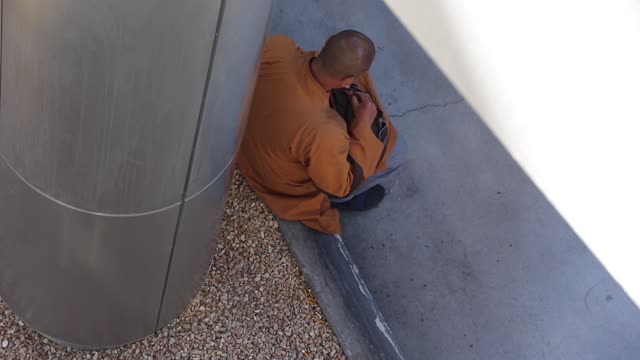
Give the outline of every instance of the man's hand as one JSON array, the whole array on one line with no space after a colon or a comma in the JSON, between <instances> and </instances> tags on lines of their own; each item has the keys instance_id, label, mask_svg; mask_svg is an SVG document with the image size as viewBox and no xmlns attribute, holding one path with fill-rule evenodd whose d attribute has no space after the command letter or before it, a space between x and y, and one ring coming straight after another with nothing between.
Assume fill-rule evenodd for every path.
<instances>
[{"instance_id":1,"label":"man's hand","mask_svg":"<svg viewBox=\"0 0 640 360\"><path fill-rule=\"evenodd\" d=\"M370 129L373 122L377 114L377 107L370 95L362 92L357 93L353 93L350 95L355 118L353 125L353 129L357 128Z\"/></svg>"}]
</instances>

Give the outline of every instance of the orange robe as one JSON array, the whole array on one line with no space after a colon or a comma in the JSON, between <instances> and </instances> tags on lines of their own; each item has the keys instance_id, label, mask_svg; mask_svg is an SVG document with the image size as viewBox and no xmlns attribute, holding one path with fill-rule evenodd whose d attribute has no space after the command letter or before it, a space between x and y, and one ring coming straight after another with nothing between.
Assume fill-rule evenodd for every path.
<instances>
[{"instance_id":1,"label":"orange robe","mask_svg":"<svg viewBox=\"0 0 640 360\"><path fill-rule=\"evenodd\" d=\"M308 226L322 232L333 234L341 232L338 209L331 209L328 194L338 197L349 195L357 176L367 178L375 172L386 169L386 161L397 139L397 132L387 118L390 129L389 143L384 157L378 166L384 146L369 129L347 128L345 121L329 106L329 93L322 88L311 73L309 63L318 52L301 50L292 39L281 34L267 38L246 128L238 156L238 165L247 182L278 217L288 220L299 220ZM379 98L368 73L356 79L360 87L371 94L374 101L382 108Z\"/></svg>"}]
</instances>

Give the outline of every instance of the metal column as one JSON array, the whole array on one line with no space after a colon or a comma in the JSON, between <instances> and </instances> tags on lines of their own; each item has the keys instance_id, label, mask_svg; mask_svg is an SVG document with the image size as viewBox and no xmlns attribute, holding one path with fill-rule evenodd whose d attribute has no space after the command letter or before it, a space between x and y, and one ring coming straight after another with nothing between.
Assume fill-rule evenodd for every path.
<instances>
[{"instance_id":1,"label":"metal column","mask_svg":"<svg viewBox=\"0 0 640 360\"><path fill-rule=\"evenodd\" d=\"M109 347L136 341L162 327L184 310L201 286L215 243L215 229L222 215L226 186L248 105L272 6L272 0L192 0L178 1L156 0L3 0L1 22L0 163L0 296L24 321L51 338L75 346L93 348Z\"/></svg>"}]
</instances>

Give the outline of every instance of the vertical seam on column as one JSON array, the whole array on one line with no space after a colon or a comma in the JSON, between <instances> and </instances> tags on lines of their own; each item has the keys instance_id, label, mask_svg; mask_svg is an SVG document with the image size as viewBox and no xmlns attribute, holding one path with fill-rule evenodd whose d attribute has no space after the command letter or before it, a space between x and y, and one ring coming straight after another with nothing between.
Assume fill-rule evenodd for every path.
<instances>
[{"instance_id":1,"label":"vertical seam on column","mask_svg":"<svg viewBox=\"0 0 640 360\"><path fill-rule=\"evenodd\" d=\"M188 167L182 194L181 201L171 247L160 303L156 320L155 330L158 331L167 288L175 249L180 227L183 212L192 170L194 162L205 107L215 56L217 46L221 30L226 2L226 0L221 0L218 16L210 57L206 78L204 86L202 99L198 116Z\"/></svg>"}]
</instances>

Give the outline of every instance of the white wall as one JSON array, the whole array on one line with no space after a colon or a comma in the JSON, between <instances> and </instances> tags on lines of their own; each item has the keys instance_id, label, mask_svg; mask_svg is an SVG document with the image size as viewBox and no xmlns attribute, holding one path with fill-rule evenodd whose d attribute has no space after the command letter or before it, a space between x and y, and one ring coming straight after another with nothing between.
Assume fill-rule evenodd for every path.
<instances>
[{"instance_id":1,"label":"white wall","mask_svg":"<svg viewBox=\"0 0 640 360\"><path fill-rule=\"evenodd\" d=\"M640 2L633 0L592 1L546 0L530 1L386 0L387 4L455 84L513 156L637 304L640 297L640 129Z\"/></svg>"}]
</instances>

